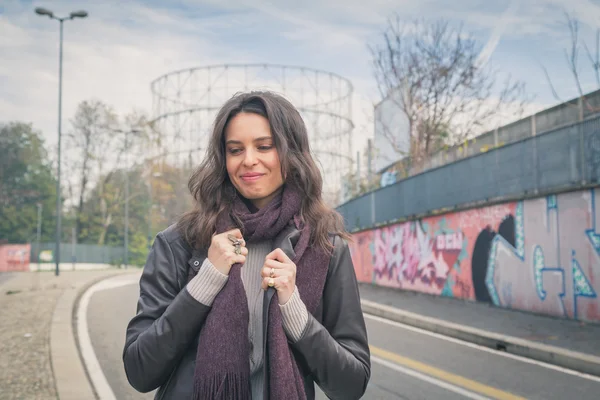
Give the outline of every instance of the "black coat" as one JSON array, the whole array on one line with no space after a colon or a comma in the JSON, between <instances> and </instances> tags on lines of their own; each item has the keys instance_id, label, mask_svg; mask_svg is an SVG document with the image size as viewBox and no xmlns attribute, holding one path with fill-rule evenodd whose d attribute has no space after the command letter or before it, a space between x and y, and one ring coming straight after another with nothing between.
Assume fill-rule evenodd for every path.
<instances>
[{"instance_id":1,"label":"black coat","mask_svg":"<svg viewBox=\"0 0 600 400\"><path fill-rule=\"evenodd\" d=\"M160 387L156 395L156 399L192 399L195 365L199 333L211 308L196 301L185 288L190 270L194 274L202 264L205 255L191 250L175 227L171 227L157 235L140 280L140 293L136 316L128 323L123 359L127 377L131 385L140 392L149 392ZM315 399L314 382L318 385L330 399L359 399L365 392L370 376L370 355L364 318L362 312L355 272L347 243L339 237L334 237L334 248L321 301L314 316L309 313L309 320L301 338L296 342L290 344L304 378L305 389L308 399ZM275 240L274 247L278 247L288 254L293 254L293 245L299 237L299 231L291 225L282 231Z\"/></svg>"}]
</instances>

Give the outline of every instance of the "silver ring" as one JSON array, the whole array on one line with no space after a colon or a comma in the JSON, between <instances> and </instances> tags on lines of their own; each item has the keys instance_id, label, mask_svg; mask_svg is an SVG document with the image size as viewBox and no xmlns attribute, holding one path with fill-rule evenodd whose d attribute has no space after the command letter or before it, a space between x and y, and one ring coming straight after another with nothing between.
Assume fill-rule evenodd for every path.
<instances>
[{"instance_id":1,"label":"silver ring","mask_svg":"<svg viewBox=\"0 0 600 400\"><path fill-rule=\"evenodd\" d=\"M235 246L241 246L242 242L241 240L230 234L227 236L231 243Z\"/></svg>"}]
</instances>

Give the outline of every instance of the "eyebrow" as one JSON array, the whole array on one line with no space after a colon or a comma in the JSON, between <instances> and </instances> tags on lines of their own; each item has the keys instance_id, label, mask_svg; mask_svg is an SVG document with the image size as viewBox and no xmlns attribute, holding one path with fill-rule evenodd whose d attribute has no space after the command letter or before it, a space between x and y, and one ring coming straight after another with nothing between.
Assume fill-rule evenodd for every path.
<instances>
[{"instance_id":1,"label":"eyebrow","mask_svg":"<svg viewBox=\"0 0 600 400\"><path fill-rule=\"evenodd\" d=\"M272 137L270 136L266 136L264 137L260 137L256 139L253 140L253 142L261 142L263 141L272 140ZM240 144L243 142L236 140L228 140L226 143L226 145L233 144Z\"/></svg>"}]
</instances>

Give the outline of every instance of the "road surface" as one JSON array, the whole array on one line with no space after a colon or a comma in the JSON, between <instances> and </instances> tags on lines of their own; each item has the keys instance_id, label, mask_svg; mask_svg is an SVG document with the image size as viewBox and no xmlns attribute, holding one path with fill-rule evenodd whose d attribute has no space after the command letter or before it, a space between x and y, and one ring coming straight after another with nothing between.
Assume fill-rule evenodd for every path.
<instances>
[{"instance_id":1,"label":"road surface","mask_svg":"<svg viewBox=\"0 0 600 400\"><path fill-rule=\"evenodd\" d=\"M600 378L592 377L477 346L368 315L366 319L372 354L372 376L364 399L544 399L594 399L600 392ZM138 293L137 283L99 291L92 295L87 311L87 317L90 339L102 370L117 399L152 399L154 394L140 394L130 387L126 380L121 357L127 323L134 314ZM326 399L320 393L319 399Z\"/></svg>"}]
</instances>

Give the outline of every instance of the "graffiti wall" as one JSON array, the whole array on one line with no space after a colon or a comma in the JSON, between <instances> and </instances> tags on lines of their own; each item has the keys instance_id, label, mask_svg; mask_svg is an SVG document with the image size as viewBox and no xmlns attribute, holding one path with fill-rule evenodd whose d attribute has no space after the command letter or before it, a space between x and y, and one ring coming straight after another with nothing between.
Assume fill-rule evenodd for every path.
<instances>
[{"instance_id":1,"label":"graffiti wall","mask_svg":"<svg viewBox=\"0 0 600 400\"><path fill-rule=\"evenodd\" d=\"M595 209L600 198L600 189L587 190L504 204L426 218L354 234L350 248L358 279L362 282L438 295L455 297L493 303L500 306L578 319L600 321L600 300L597 295L600 290L600 210Z\"/></svg>"},{"instance_id":2,"label":"graffiti wall","mask_svg":"<svg viewBox=\"0 0 600 400\"><path fill-rule=\"evenodd\" d=\"M11 245L4 245L0 246L0 272L17 271L29 271L30 255L31 244L13 244Z\"/></svg>"}]
</instances>

